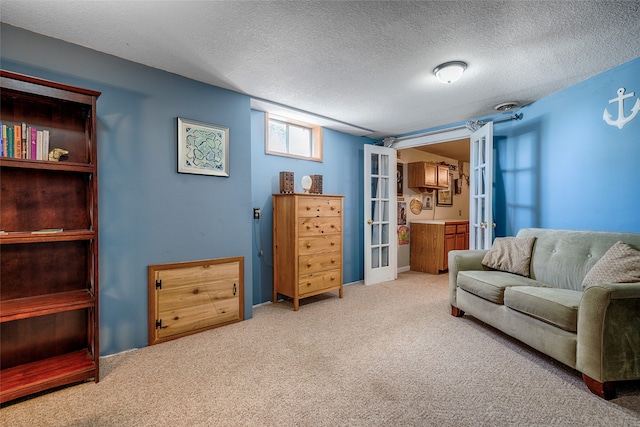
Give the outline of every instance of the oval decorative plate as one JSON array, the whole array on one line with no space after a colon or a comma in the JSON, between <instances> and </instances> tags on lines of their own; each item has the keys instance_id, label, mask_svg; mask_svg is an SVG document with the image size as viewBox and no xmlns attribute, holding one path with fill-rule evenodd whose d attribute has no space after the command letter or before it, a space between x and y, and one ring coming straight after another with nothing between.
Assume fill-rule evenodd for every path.
<instances>
[{"instance_id":1,"label":"oval decorative plate","mask_svg":"<svg viewBox=\"0 0 640 427\"><path fill-rule=\"evenodd\" d=\"M410 203L410 209L413 214L416 215L420 214L422 211L422 204L421 200L417 199L413 199Z\"/></svg>"}]
</instances>

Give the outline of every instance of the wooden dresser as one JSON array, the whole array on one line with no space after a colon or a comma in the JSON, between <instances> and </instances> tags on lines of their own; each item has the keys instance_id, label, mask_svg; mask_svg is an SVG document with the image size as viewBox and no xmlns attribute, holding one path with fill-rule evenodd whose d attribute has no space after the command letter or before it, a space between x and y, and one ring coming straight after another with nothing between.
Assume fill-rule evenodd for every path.
<instances>
[{"instance_id":1,"label":"wooden dresser","mask_svg":"<svg viewBox=\"0 0 640 427\"><path fill-rule=\"evenodd\" d=\"M339 298L343 297L342 251L343 241L343 195L304 194L273 194L273 256L274 260L273 287L273 302L277 303L278 293L293 298L294 310L298 311L300 299L335 290L339 290Z\"/></svg>"},{"instance_id":2,"label":"wooden dresser","mask_svg":"<svg viewBox=\"0 0 640 427\"><path fill-rule=\"evenodd\" d=\"M468 249L469 245L469 221L447 221L439 221L411 222L410 263L410 270L434 274L448 270L448 251L456 249Z\"/></svg>"}]
</instances>

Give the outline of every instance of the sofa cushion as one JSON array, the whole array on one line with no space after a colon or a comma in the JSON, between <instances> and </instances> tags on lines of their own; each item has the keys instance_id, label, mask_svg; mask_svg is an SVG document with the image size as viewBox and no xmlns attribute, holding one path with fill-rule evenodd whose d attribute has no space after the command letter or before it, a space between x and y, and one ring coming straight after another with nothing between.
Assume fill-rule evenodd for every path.
<instances>
[{"instance_id":1,"label":"sofa cushion","mask_svg":"<svg viewBox=\"0 0 640 427\"><path fill-rule=\"evenodd\" d=\"M534 237L503 237L495 239L491 247L482 260L482 264L487 267L498 270L520 275L525 277L529 277L531 255L536 238Z\"/></svg>"},{"instance_id":2,"label":"sofa cushion","mask_svg":"<svg viewBox=\"0 0 640 427\"><path fill-rule=\"evenodd\" d=\"M570 332L577 332L577 321L578 309L583 292L564 289L552 288L528 287L512 287L505 290L504 305L510 308L538 319Z\"/></svg>"},{"instance_id":3,"label":"sofa cushion","mask_svg":"<svg viewBox=\"0 0 640 427\"><path fill-rule=\"evenodd\" d=\"M585 277L582 284L584 287L595 284L610 283L625 283L640 282L640 252L625 243L618 241L602 256L590 270Z\"/></svg>"},{"instance_id":4,"label":"sofa cushion","mask_svg":"<svg viewBox=\"0 0 640 427\"><path fill-rule=\"evenodd\" d=\"M513 286L546 287L547 285L519 275L498 271L487 271L474 270L470 271L461 271L458 273L457 286L470 293L497 304L503 304L505 288Z\"/></svg>"}]
</instances>

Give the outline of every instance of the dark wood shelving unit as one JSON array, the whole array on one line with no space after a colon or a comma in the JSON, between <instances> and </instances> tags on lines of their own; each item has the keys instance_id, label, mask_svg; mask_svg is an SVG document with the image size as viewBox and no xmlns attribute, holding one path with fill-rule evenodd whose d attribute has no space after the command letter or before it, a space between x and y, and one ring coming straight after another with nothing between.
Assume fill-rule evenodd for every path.
<instances>
[{"instance_id":1,"label":"dark wood shelving unit","mask_svg":"<svg viewBox=\"0 0 640 427\"><path fill-rule=\"evenodd\" d=\"M99 381L98 248L98 197L96 131L96 104L99 92L0 70L0 121L5 125L25 125L48 130L50 134L50 149L57 148L68 150L68 156L59 162L7 157L0 157L0 274L2 281L0 292L0 404L49 389L92 379ZM46 229L61 230L54 232L41 232Z\"/></svg>"}]
</instances>

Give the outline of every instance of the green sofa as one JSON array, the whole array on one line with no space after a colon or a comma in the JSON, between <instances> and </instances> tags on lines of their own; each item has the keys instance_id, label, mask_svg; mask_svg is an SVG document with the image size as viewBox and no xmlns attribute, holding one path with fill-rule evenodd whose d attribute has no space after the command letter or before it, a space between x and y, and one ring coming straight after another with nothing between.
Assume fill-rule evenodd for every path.
<instances>
[{"instance_id":1,"label":"green sofa","mask_svg":"<svg viewBox=\"0 0 640 427\"><path fill-rule=\"evenodd\" d=\"M455 250L449 252L449 293L452 315L458 317L468 314L580 372L588 388L594 393L605 399L614 398L617 381L640 380L640 280L629 283L595 283L583 288L583 279L600 258L619 240L635 250L640 250L640 234L614 232L559 230L530 228L520 230L516 237L536 238L530 253L529 277L491 269L481 264L487 250ZM638 266L634 257L632 268Z\"/></svg>"}]
</instances>

